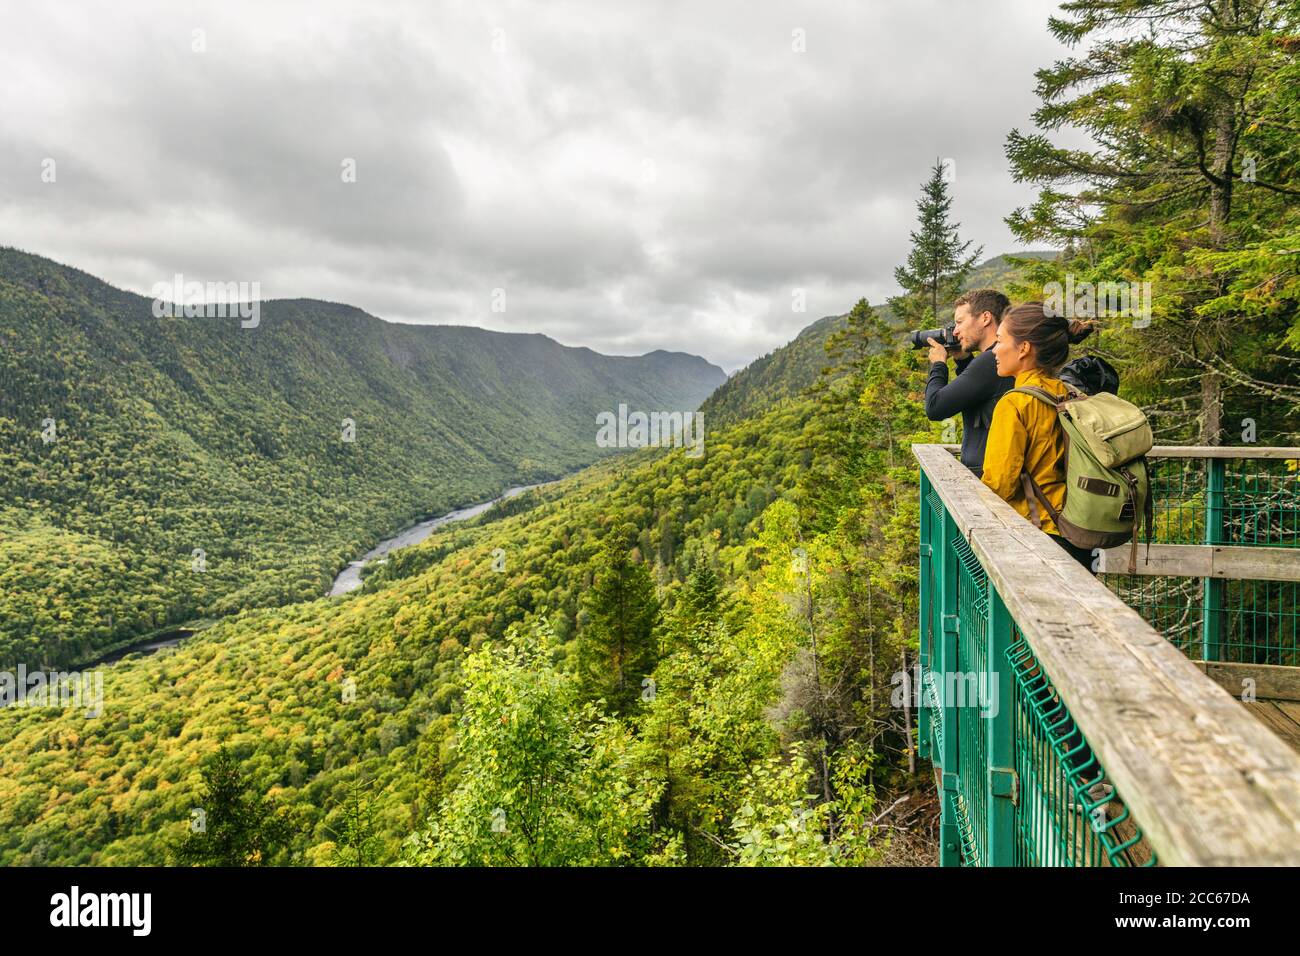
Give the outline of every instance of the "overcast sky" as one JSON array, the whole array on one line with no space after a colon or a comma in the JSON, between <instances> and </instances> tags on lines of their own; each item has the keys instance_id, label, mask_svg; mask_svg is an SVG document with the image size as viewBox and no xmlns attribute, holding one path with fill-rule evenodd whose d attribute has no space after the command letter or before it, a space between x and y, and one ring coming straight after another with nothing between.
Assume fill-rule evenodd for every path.
<instances>
[{"instance_id":1,"label":"overcast sky","mask_svg":"<svg viewBox=\"0 0 1300 956\"><path fill-rule=\"evenodd\" d=\"M908 250L919 186L937 156L955 160L954 215L987 256L1017 248L1002 218L1032 194L1010 178L1002 148L1009 129L1032 125L1034 71L1064 52L1045 31L1052 0L845 0L841 2L421 2L314 0L310 2L5 0L0 31L0 243L46 255L143 294L178 271L194 281L260 281L263 298L312 297L351 303L385 319L546 333L565 343L626 355L662 348L697 353L731 371L788 340L814 319L895 293L892 272ZM794 289L806 290L806 313L793 311ZM55 182L41 181L46 159L54 159ZM348 159L355 161L356 182L343 182Z\"/></svg>"}]
</instances>

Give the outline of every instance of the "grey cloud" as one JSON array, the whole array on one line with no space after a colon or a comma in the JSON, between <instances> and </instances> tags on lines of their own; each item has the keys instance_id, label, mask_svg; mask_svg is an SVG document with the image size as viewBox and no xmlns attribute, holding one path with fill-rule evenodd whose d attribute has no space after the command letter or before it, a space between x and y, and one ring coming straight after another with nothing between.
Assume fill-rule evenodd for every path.
<instances>
[{"instance_id":1,"label":"grey cloud","mask_svg":"<svg viewBox=\"0 0 1300 956\"><path fill-rule=\"evenodd\" d=\"M543 333L603 351L688 350L732 369L786 341L815 318L893 293L892 269L906 255L919 184L939 155L957 159L954 216L989 255L1014 248L1002 218L1032 192L1010 180L1001 148L1008 130L1029 125L1034 69L1059 55L1044 26L1052 4L1031 0L878 2L800 7L758 3L446 3L215 0L182 6L155 0L68 7L21 1L10 5L1 39L0 242L52 256L139 292L179 270L198 279L258 280L266 297L315 297L347 302L394 321L455 323ZM44 156L59 160L57 185L39 181ZM344 157L357 160L357 183L339 179ZM507 289L507 312L491 312L492 289ZM791 311L793 288L807 290L807 312ZM806 30L807 53L791 50L792 30ZM195 28L206 30L206 53L190 49Z\"/></svg>"}]
</instances>

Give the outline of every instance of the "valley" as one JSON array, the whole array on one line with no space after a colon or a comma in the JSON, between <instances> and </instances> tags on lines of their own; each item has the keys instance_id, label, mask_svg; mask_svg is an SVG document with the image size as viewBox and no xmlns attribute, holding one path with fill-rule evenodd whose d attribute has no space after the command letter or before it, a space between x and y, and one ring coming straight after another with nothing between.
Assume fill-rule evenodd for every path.
<instances>
[{"instance_id":1,"label":"valley","mask_svg":"<svg viewBox=\"0 0 1300 956\"><path fill-rule=\"evenodd\" d=\"M724 378L720 369L692 356L659 352L640 357L601 356L535 335L515 335L462 327L394 325L345 306L305 300L263 302L257 329L205 318L154 319L150 300L116 289L76 270L15 250L0 250L0 658L55 666L95 657L95 651L195 619L306 600L326 592L338 571L394 530L517 485L557 478L613 452L595 445L595 414L629 400L651 408L692 409Z\"/></svg>"}]
</instances>

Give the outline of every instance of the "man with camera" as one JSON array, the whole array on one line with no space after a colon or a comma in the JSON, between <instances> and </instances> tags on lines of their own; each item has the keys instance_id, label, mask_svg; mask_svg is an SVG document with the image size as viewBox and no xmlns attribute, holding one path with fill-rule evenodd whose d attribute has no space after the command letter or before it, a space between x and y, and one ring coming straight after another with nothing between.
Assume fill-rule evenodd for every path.
<instances>
[{"instance_id":1,"label":"man with camera","mask_svg":"<svg viewBox=\"0 0 1300 956\"><path fill-rule=\"evenodd\" d=\"M928 357L931 364L925 392L925 411L930 421L942 421L960 413L963 422L960 460L978 477L982 475L986 442L994 407L1004 393L1014 387L1014 378L998 376L992 348L996 340L1000 318L1011 303L1005 295L993 289L981 289L963 293L954 303L954 323L947 328L912 333L913 348L930 347ZM950 383L947 361L950 357L955 360L956 374Z\"/></svg>"}]
</instances>

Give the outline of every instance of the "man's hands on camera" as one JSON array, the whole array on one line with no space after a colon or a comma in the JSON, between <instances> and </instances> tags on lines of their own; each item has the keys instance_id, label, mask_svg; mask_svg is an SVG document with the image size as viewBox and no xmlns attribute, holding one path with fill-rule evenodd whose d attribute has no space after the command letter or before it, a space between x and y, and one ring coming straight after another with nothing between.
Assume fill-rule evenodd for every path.
<instances>
[{"instance_id":1,"label":"man's hands on camera","mask_svg":"<svg viewBox=\"0 0 1300 956\"><path fill-rule=\"evenodd\" d=\"M969 358L971 353L967 351L958 351L950 352L940 343L932 337L926 339L931 347L928 353L928 358L931 363L938 362L945 362L950 358L961 360Z\"/></svg>"}]
</instances>

